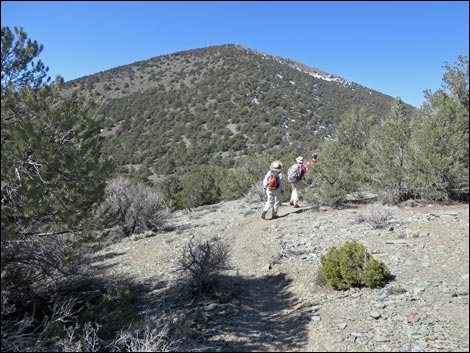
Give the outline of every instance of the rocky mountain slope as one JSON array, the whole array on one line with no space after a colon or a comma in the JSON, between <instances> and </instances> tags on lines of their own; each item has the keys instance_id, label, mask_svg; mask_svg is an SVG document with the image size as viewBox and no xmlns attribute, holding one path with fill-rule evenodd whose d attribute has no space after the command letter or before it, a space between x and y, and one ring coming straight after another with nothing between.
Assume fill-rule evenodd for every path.
<instances>
[{"instance_id":1,"label":"rocky mountain slope","mask_svg":"<svg viewBox=\"0 0 470 353\"><path fill-rule=\"evenodd\" d=\"M145 312L161 316L164 307L183 318L188 330L197 337L204 338L204 347L211 351L431 351L469 351L469 204L439 205L419 205L387 208L390 215L386 227L375 229L365 220L379 205L351 205L347 208L306 207L295 209L285 204L281 206L278 220L260 219L261 205L238 200L199 208L189 212L177 212L171 220L172 230L149 237L138 236L110 246L103 251L96 264L109 273L132 278L137 283L145 283L149 291L146 295ZM218 294L197 305L180 302L173 290L180 278L177 261L190 239L217 241L227 244L231 252L231 269L223 274ZM317 281L320 256L333 246L339 246L352 238L362 243L375 258L386 263L394 278L382 289L357 288L344 291L335 291Z\"/></svg>"},{"instance_id":2,"label":"rocky mountain slope","mask_svg":"<svg viewBox=\"0 0 470 353\"><path fill-rule=\"evenodd\" d=\"M104 98L105 102L104 114L106 118L102 133L106 138L106 154L112 157L118 165L139 168L148 173L169 174L181 165L199 164L230 165L234 159L247 154L275 151L307 145L315 149L326 139L330 138L331 129L340 116L354 105L363 106L378 115L385 115L389 110L393 98L317 68L313 68L291 60L273 56L237 45L223 45L185 51L153 58L74 80L66 83L67 89L80 93L92 92Z\"/></svg>"}]
</instances>

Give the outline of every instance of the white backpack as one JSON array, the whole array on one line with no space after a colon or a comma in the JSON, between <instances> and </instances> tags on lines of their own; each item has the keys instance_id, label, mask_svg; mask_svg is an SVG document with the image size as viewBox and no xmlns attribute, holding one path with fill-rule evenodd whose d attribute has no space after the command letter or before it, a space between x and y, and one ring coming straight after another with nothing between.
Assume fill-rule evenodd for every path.
<instances>
[{"instance_id":1,"label":"white backpack","mask_svg":"<svg viewBox=\"0 0 470 353\"><path fill-rule=\"evenodd\" d=\"M295 182L299 180L300 180L302 171L301 165L297 164L293 164L288 170L287 174L287 178L289 182Z\"/></svg>"}]
</instances>

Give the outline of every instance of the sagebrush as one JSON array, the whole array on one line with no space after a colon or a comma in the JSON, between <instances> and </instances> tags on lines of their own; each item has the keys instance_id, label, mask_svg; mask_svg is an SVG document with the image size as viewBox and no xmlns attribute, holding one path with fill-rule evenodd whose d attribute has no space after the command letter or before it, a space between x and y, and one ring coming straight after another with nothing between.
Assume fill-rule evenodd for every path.
<instances>
[{"instance_id":1,"label":"sagebrush","mask_svg":"<svg viewBox=\"0 0 470 353\"><path fill-rule=\"evenodd\" d=\"M229 268L228 262L229 256L229 251L227 245L219 241L210 242L208 241L198 243L191 240L184 250L182 255L179 260L179 269L190 274L194 293L197 295L204 293L209 293L216 281L217 275L221 271Z\"/></svg>"}]
</instances>

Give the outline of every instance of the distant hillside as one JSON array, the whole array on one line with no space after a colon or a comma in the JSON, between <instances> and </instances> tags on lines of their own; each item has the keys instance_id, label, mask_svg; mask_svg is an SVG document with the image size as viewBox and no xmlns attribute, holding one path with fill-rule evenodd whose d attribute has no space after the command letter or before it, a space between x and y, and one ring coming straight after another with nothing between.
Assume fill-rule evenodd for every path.
<instances>
[{"instance_id":1,"label":"distant hillside","mask_svg":"<svg viewBox=\"0 0 470 353\"><path fill-rule=\"evenodd\" d=\"M120 166L131 165L143 169L145 174L169 174L181 165L187 168L200 164L220 164L229 165L239 156L255 153L317 148L329 136L331 128L340 116L354 105L364 106L379 115L388 113L393 98L329 73L291 60L273 56L236 45L224 45L185 51L153 58L67 82L67 88L81 92L91 91L106 99L105 112L106 124L103 128L103 134L106 138L106 151Z\"/></svg>"}]
</instances>

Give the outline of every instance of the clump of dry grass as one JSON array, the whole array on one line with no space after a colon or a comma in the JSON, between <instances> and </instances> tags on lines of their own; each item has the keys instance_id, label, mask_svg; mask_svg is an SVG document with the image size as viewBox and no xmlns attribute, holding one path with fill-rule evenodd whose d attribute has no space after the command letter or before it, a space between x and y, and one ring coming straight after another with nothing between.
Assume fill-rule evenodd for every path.
<instances>
[{"instance_id":1,"label":"clump of dry grass","mask_svg":"<svg viewBox=\"0 0 470 353\"><path fill-rule=\"evenodd\" d=\"M378 229L387 227L392 214L391 209L385 206L373 206L368 209L366 214L359 216L359 222L363 222L367 223L374 229Z\"/></svg>"}]
</instances>

